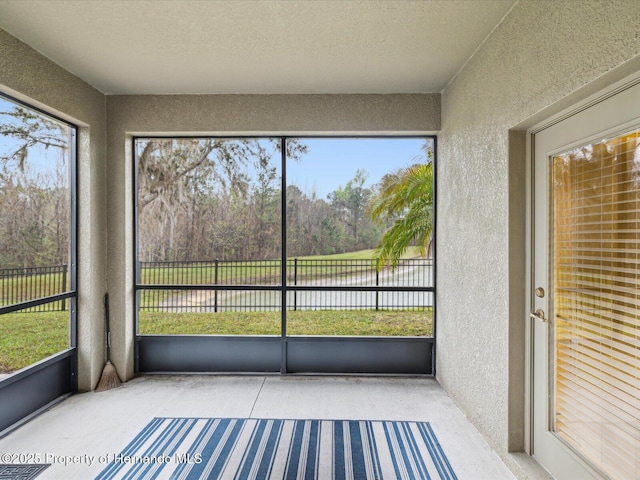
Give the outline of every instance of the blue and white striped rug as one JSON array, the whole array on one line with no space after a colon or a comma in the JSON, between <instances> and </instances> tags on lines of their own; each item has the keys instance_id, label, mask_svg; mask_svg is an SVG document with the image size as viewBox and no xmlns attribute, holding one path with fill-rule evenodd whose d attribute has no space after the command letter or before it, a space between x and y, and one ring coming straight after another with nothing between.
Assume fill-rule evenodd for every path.
<instances>
[{"instance_id":1,"label":"blue and white striped rug","mask_svg":"<svg viewBox=\"0 0 640 480\"><path fill-rule=\"evenodd\" d=\"M433 479L456 480L456 476L429 423L421 422L251 419L155 418L143 430L120 454L111 454L109 464L95 480L128 479L256 479L318 479Z\"/></svg>"}]
</instances>

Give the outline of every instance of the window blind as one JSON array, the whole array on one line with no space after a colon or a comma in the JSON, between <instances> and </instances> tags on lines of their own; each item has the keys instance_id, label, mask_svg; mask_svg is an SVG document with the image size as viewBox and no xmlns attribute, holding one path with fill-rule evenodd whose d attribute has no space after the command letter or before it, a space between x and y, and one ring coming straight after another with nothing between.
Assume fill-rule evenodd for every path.
<instances>
[{"instance_id":1,"label":"window blind","mask_svg":"<svg viewBox=\"0 0 640 480\"><path fill-rule=\"evenodd\" d=\"M553 227L553 323L554 379L553 430L605 475L614 479L640 478L640 192L640 129L621 136L586 145L552 157Z\"/></svg>"}]
</instances>

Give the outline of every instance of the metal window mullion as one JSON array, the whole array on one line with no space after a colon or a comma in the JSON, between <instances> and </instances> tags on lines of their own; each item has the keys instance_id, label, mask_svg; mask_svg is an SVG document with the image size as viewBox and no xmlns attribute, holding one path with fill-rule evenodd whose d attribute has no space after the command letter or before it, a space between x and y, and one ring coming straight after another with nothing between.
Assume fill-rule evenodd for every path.
<instances>
[{"instance_id":1,"label":"metal window mullion","mask_svg":"<svg viewBox=\"0 0 640 480\"><path fill-rule=\"evenodd\" d=\"M0 307L0 315L11 313L52 303L67 299L73 299L77 296L75 292L69 291L63 293L28 301L11 304L6 306Z\"/></svg>"},{"instance_id":2,"label":"metal window mullion","mask_svg":"<svg viewBox=\"0 0 640 480\"><path fill-rule=\"evenodd\" d=\"M432 330L433 343L431 364L432 368L431 374L436 377L436 350L437 346L436 327L437 323L436 306L437 299L436 288L436 274L437 270L436 265L437 259L436 250L437 240L436 242L437 228L437 157L437 137L433 135L433 167L432 171L433 191L433 199L432 210L433 219L432 242L431 248L432 288Z\"/></svg>"},{"instance_id":3,"label":"metal window mullion","mask_svg":"<svg viewBox=\"0 0 640 480\"><path fill-rule=\"evenodd\" d=\"M281 286L281 301L280 305L281 313L281 361L280 370L281 374L287 374L287 345L286 341L287 329L287 320L286 316L287 308L287 215L286 217L287 202L286 187L287 189L286 168L286 138L282 137L280 140L281 150Z\"/></svg>"},{"instance_id":4,"label":"metal window mullion","mask_svg":"<svg viewBox=\"0 0 640 480\"><path fill-rule=\"evenodd\" d=\"M133 230L134 234L133 245L134 271L135 284L134 293L134 329L135 335L140 335L140 311L142 307L142 291L137 288L141 283L142 279L142 263L139 257L139 242L140 238L139 229L139 200L138 196L139 190L139 161L137 149L137 143L138 139L134 137L131 140L132 175L133 183L132 187L133 197ZM153 281L157 280L156 276L158 270L155 262L145 262L145 267L151 270ZM139 372L139 359L138 344L136 341L134 356L134 368L135 372ZM155 303L155 292L153 292L153 300ZM151 300L147 298L148 303ZM148 271L147 276L150 276Z\"/></svg>"},{"instance_id":5,"label":"metal window mullion","mask_svg":"<svg viewBox=\"0 0 640 480\"><path fill-rule=\"evenodd\" d=\"M72 358L71 379L71 386L72 390L76 391L78 386L78 365L77 342L78 335L77 328L77 287L78 283L77 272L78 244L78 230L79 226L78 217L78 204L77 200L78 184L78 160L77 156L78 146L78 137L76 127L70 126L70 150L69 154L70 174L70 204L71 212L70 252L69 287L72 294L68 303L69 307L69 347L76 349ZM63 275L68 274L64 270Z\"/></svg>"}]
</instances>

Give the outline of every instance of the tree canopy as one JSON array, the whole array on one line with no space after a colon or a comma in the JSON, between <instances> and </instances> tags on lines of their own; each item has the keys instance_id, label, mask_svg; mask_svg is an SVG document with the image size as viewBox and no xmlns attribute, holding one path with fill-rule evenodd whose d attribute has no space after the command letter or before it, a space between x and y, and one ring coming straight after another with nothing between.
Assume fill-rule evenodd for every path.
<instances>
[{"instance_id":1,"label":"tree canopy","mask_svg":"<svg viewBox=\"0 0 640 480\"><path fill-rule=\"evenodd\" d=\"M0 268L58 265L68 262L70 226L69 167L70 128L35 111L14 103L0 99Z\"/></svg>"},{"instance_id":2,"label":"tree canopy","mask_svg":"<svg viewBox=\"0 0 640 480\"><path fill-rule=\"evenodd\" d=\"M140 138L136 139L138 238L139 260L146 261L234 260L280 259L282 240L282 196L281 148L285 144L287 160L301 161L309 150L304 141L297 139L261 138ZM380 182L371 184L367 171L361 168L322 199L292 184L286 186L287 257L341 253L378 247L375 258L379 268L388 263L394 267L408 245L420 244L424 255L428 249L432 228L432 164L419 163L386 175ZM69 159L71 128L24 106L0 99L0 267L56 265L67 262L70 232Z\"/></svg>"},{"instance_id":3,"label":"tree canopy","mask_svg":"<svg viewBox=\"0 0 640 480\"><path fill-rule=\"evenodd\" d=\"M379 270L387 264L395 268L405 251L411 246L418 246L423 257L430 253L432 245L434 218L434 205L433 196L434 190L432 152L426 143L424 149L428 163L418 163L400 169L383 177L380 188L372 203L370 210L371 218L380 223L392 222L391 227L387 229L374 253L374 260Z\"/></svg>"},{"instance_id":4,"label":"tree canopy","mask_svg":"<svg viewBox=\"0 0 640 480\"><path fill-rule=\"evenodd\" d=\"M144 261L231 260L260 260L281 258L282 199L280 141L266 139L246 139L181 138L177 139L137 139L138 174L139 258ZM372 248L379 242L382 229L373 223L366 213L373 190L365 186L368 173L359 169L353 177L323 198L304 192L296 185L287 185L286 194L287 256L300 256L330 254ZM287 160L300 161L308 150L303 141L287 139Z\"/></svg>"}]
</instances>

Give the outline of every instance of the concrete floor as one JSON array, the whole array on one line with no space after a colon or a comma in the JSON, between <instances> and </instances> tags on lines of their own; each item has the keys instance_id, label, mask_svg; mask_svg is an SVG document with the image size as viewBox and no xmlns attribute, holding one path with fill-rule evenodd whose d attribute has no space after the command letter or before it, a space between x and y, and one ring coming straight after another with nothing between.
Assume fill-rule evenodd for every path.
<instances>
[{"instance_id":1,"label":"concrete floor","mask_svg":"<svg viewBox=\"0 0 640 480\"><path fill-rule=\"evenodd\" d=\"M74 395L0 440L0 452L39 455L43 463L54 463L36 480L88 480L93 478L106 466L98 461L99 456L118 454L154 416L309 419L351 419L429 421L433 428L459 480L498 480L515 478L434 379L397 377L217 376L143 376L126 383L122 387L101 393L94 392ZM88 465L91 455L95 458L93 465Z\"/></svg>"}]
</instances>

